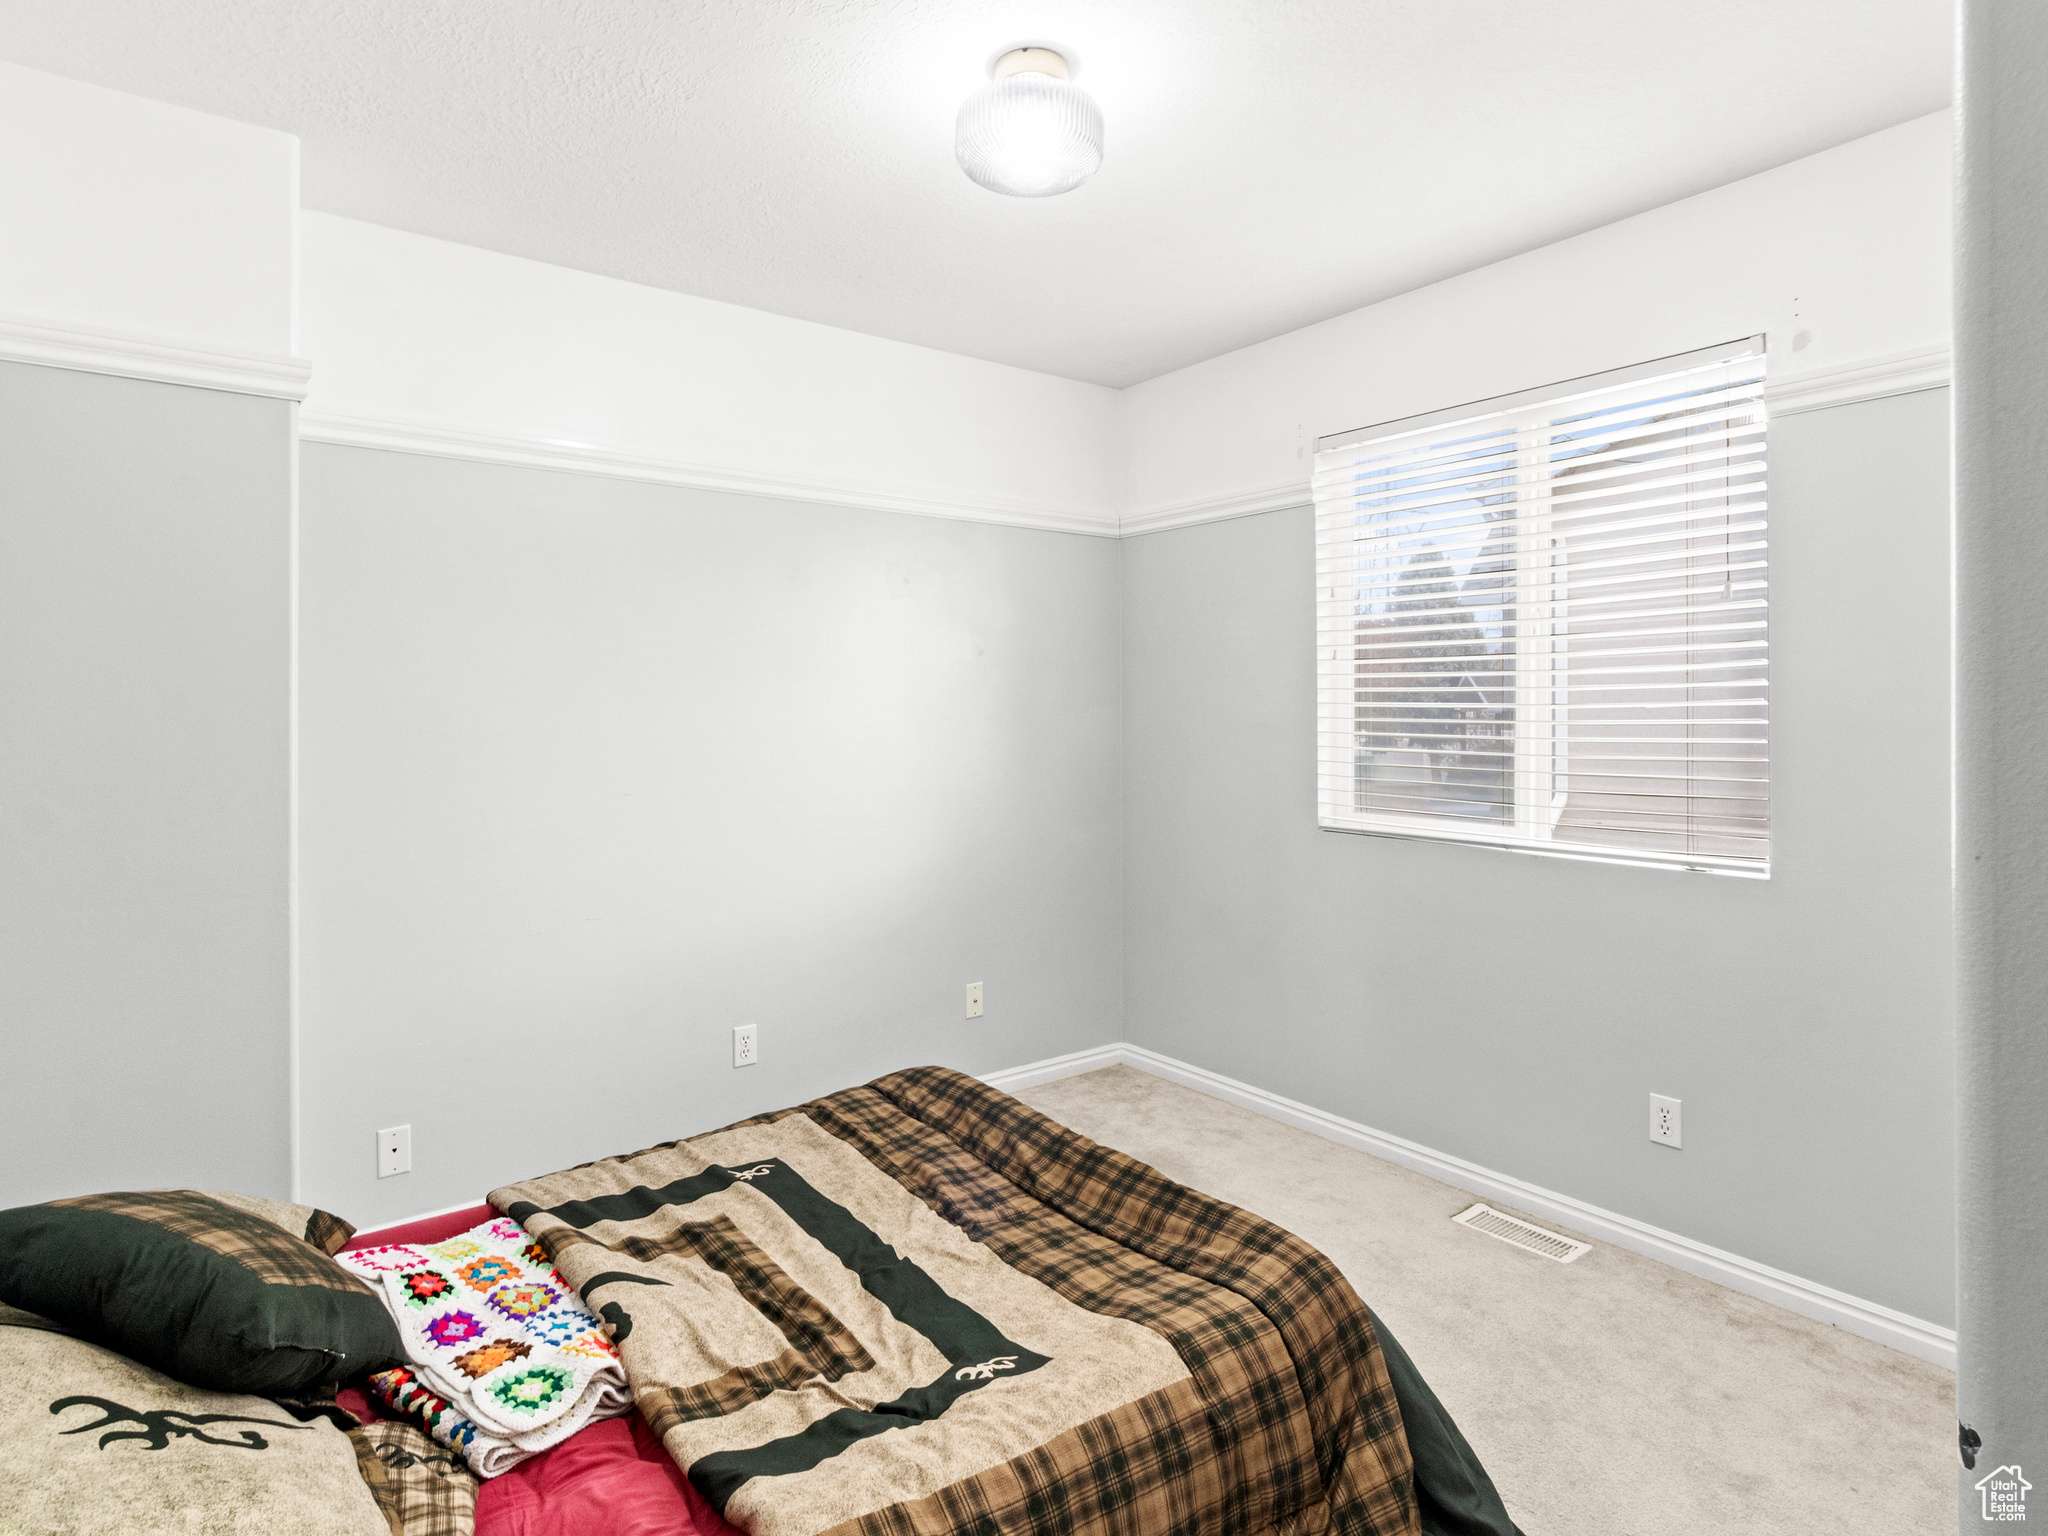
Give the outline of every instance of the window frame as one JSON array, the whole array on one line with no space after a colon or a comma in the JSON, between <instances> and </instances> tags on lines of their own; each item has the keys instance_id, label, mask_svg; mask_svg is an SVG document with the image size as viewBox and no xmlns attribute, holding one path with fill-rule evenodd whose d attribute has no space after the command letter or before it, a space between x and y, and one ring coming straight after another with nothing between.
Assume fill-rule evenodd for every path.
<instances>
[{"instance_id":1,"label":"window frame","mask_svg":"<svg viewBox=\"0 0 2048 1536\"><path fill-rule=\"evenodd\" d=\"M1769 817L1770 726L1768 704L1768 519L1757 539L1763 573L1757 659L1765 674L1756 684L1762 709L1759 759L1762 815L1761 858L1580 842L1555 835L1567 798L1569 730L1559 680L1570 673L1547 659L1565 650L1560 593L1570 580L1528 581L1534 570L1570 568L1554 554L1542 565L1530 565L1529 556L1540 550L1561 550L1564 545L1548 508L1561 477L1553 471L1532 482L1522 477L1530 466L1515 460L1513 544L1506 548L1514 579L1498 609L1515 617L1496 621L1513 642L1513 703L1495 707L1511 715L1506 756L1511 783L1512 829L1459 825L1453 815L1357 809L1357 766L1361 731L1331 721L1356 720L1361 695L1358 642L1333 642L1326 618L1358 610L1355 592L1332 580L1324 562L1343 496L1323 496L1323 456L1333 451L1470 426L1477 441L1495 422L1517 433L1517 446L1529 431L1554 432L1558 412L1576 399L1736 364L1756 369L1756 414L1762 445L1760 467L1769 464L1767 337L1760 335L1321 437L1316 441L1317 473L1312 485L1316 550L1316 798L1319 830L1418 841L1443 842L1581 861L1769 879L1773 854ZM1669 776L1686 787L1675 799L1693 803L1695 782L1732 782L1743 776L1698 775L1691 750L1679 758L1687 772ZM1702 627L1688 622L1683 643L1690 652ZM1486 695L1477 680L1467 678L1483 704ZM1552 458L1539 461L1547 466L1570 461ZM1723 544L1723 565L1733 546ZM1548 638L1546 647L1525 643ZM1753 515L1767 512L1767 499Z\"/></svg>"}]
</instances>

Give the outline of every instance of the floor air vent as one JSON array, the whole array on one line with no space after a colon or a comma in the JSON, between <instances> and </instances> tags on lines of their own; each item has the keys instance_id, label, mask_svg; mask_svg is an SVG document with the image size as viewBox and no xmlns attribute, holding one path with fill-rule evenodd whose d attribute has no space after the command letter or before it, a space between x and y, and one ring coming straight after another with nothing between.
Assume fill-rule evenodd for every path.
<instances>
[{"instance_id":1,"label":"floor air vent","mask_svg":"<svg viewBox=\"0 0 2048 1536\"><path fill-rule=\"evenodd\" d=\"M1480 1202L1452 1218L1454 1222L1531 1252L1561 1263L1569 1263L1591 1250L1591 1244L1567 1238L1500 1212Z\"/></svg>"}]
</instances>

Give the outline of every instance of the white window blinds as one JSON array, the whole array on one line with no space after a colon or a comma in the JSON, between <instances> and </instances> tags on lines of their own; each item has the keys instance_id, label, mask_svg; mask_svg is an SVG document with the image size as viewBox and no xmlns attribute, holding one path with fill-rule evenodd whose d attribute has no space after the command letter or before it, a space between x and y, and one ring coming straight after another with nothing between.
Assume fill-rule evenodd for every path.
<instances>
[{"instance_id":1,"label":"white window blinds","mask_svg":"<svg viewBox=\"0 0 2048 1536\"><path fill-rule=\"evenodd\" d=\"M1339 830L1440 839L1633 863L1761 875L1768 872L1767 503L1763 343L1757 339L1322 440L1315 464L1320 824Z\"/></svg>"}]
</instances>

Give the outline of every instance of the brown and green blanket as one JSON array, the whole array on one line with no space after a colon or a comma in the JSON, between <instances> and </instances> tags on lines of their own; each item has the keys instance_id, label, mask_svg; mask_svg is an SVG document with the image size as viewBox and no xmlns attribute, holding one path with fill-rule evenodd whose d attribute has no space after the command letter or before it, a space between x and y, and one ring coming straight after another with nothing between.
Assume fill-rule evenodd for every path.
<instances>
[{"instance_id":1,"label":"brown and green blanket","mask_svg":"<svg viewBox=\"0 0 2048 1536\"><path fill-rule=\"evenodd\" d=\"M1090 1533L1418 1533L1411 1449L1372 1317L1330 1260L1289 1233L1076 1134L974 1078L923 1067L720 1131L506 1187L490 1197L538 1238L590 1307L610 1323L640 1410L709 1502L753 1536L928 1536L956 1532Z\"/></svg>"}]
</instances>

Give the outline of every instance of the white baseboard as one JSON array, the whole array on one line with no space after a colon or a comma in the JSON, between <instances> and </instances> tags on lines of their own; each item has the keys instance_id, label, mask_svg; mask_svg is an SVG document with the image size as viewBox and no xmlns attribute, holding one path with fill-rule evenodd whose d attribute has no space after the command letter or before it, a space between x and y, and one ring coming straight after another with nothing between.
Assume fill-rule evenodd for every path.
<instances>
[{"instance_id":1,"label":"white baseboard","mask_svg":"<svg viewBox=\"0 0 2048 1536\"><path fill-rule=\"evenodd\" d=\"M991 1085L1009 1093L1111 1064L1126 1064L1427 1175L1458 1188L1504 1204L1953 1370L1958 1356L1955 1331L1458 1158L1130 1043L1119 1042L981 1076Z\"/></svg>"},{"instance_id":2,"label":"white baseboard","mask_svg":"<svg viewBox=\"0 0 2048 1536\"><path fill-rule=\"evenodd\" d=\"M1004 1092L1013 1093L1050 1081L1083 1073L1114 1064L1136 1064L1136 1048L1120 1042L1068 1054L993 1073L979 1074L982 1081Z\"/></svg>"}]
</instances>

